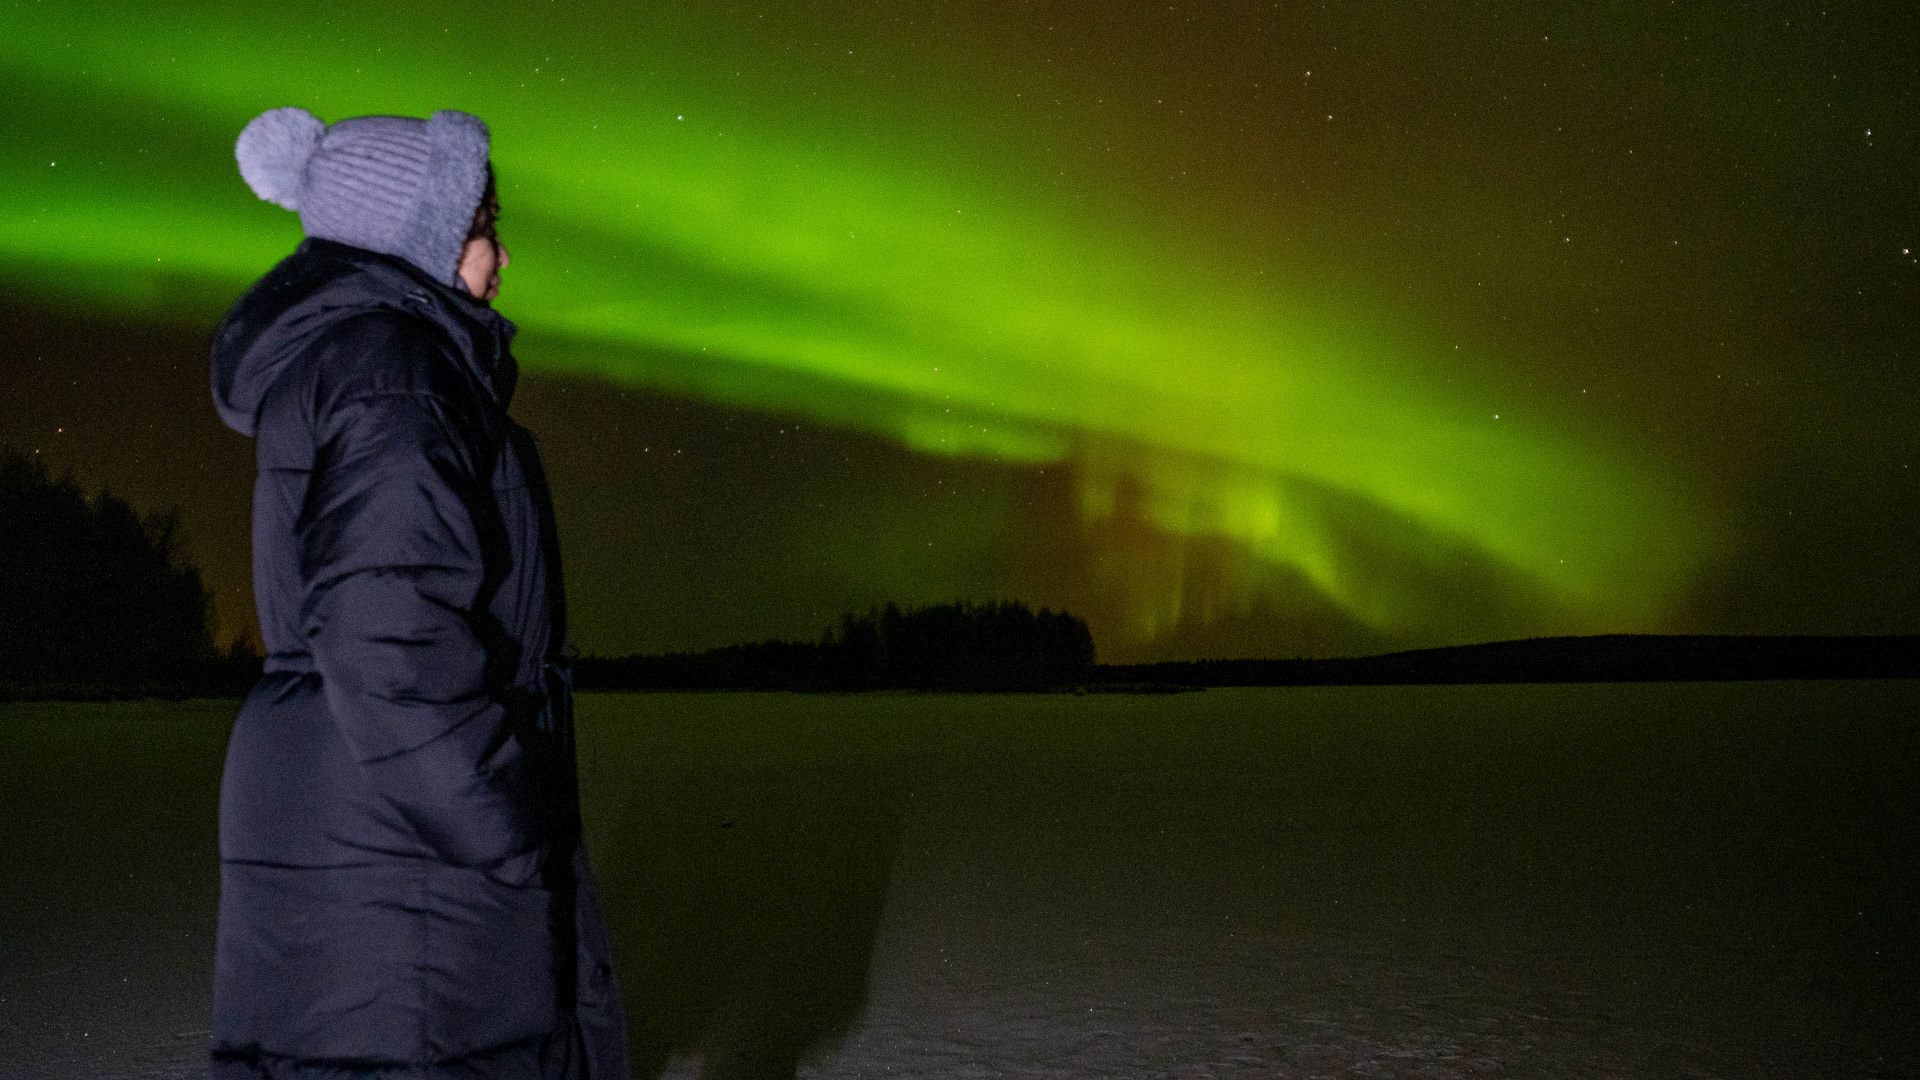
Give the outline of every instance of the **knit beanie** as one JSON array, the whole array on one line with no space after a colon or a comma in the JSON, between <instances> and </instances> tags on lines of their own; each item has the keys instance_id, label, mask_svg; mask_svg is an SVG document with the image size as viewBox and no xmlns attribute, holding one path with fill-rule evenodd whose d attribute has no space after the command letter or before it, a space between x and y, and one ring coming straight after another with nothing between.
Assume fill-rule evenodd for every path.
<instances>
[{"instance_id":1,"label":"knit beanie","mask_svg":"<svg viewBox=\"0 0 1920 1080\"><path fill-rule=\"evenodd\" d=\"M241 175L260 198L298 213L305 234L400 257L442 283L458 287L457 267L476 211L484 193L489 152L489 131L478 117L456 110L438 110L428 119L381 115L346 118L327 125L304 108L286 107L266 111L248 123L237 139L235 153Z\"/></svg>"}]
</instances>

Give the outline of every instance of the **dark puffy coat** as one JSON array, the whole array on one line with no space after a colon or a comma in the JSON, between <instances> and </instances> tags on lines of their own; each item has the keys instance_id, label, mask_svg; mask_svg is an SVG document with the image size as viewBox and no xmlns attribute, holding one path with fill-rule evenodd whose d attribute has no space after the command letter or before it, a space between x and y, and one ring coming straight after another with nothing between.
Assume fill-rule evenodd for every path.
<instances>
[{"instance_id":1,"label":"dark puffy coat","mask_svg":"<svg viewBox=\"0 0 1920 1080\"><path fill-rule=\"evenodd\" d=\"M212 354L213 397L225 424L258 440L252 560L266 671L242 704L230 737L220 795L220 888L211 1046L213 1076L626 1077L625 1026L593 880L579 832L568 639L554 521L535 440L506 414L518 373L508 347L515 328L483 302L431 279L399 258L310 238L239 299L217 331Z\"/></svg>"}]
</instances>

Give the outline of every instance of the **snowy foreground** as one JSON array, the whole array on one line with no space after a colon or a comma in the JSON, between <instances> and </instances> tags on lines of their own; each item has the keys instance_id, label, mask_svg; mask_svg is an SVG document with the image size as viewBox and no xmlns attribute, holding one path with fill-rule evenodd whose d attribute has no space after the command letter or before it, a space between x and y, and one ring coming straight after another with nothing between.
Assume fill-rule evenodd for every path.
<instances>
[{"instance_id":1,"label":"snowy foreground","mask_svg":"<svg viewBox=\"0 0 1920 1080\"><path fill-rule=\"evenodd\" d=\"M1920 1077L1915 939L1920 906L1910 794L1920 773L1920 683L1219 690L1175 697L587 695L581 709L587 814L645 1077ZM197 1074L205 1035L213 893L212 788L231 704L0 706L0 751L32 775L5 790L7 862L0 866L0 1076L188 1077Z\"/></svg>"}]
</instances>

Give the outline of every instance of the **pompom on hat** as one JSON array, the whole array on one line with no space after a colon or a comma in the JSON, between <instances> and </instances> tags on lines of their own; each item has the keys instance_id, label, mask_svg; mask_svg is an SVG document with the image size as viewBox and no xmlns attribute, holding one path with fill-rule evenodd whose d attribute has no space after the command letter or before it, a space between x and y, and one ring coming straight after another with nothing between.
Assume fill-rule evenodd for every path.
<instances>
[{"instance_id":1,"label":"pompom on hat","mask_svg":"<svg viewBox=\"0 0 1920 1080\"><path fill-rule=\"evenodd\" d=\"M382 115L347 118L328 125L303 108L285 107L266 111L248 123L237 140L235 152L241 176L260 198L298 213L305 234L401 257L442 283L457 287L459 257L485 189L489 151L489 129L478 117L456 110L438 110L428 119Z\"/></svg>"}]
</instances>

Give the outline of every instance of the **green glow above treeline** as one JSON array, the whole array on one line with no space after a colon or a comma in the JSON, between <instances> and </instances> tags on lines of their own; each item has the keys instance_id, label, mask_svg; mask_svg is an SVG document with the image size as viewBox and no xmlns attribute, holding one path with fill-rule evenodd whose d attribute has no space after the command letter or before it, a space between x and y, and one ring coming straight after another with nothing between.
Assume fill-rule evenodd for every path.
<instances>
[{"instance_id":1,"label":"green glow above treeline","mask_svg":"<svg viewBox=\"0 0 1920 1080\"><path fill-rule=\"evenodd\" d=\"M1684 486L1622 431L1454 376L1439 332L1371 315L1379 305L1258 259L1232 240L1232 206L1199 203L1165 219L1085 205L1032 181L1031 155L1048 134L984 140L966 95L898 94L870 71L826 77L815 88L738 68L756 57L754 41L616 8L556 20L542 4L483 14L455 5L347 5L325 19L266 17L259 8L184 7L128 25L124 9L67 4L16 8L0 56L11 116L0 149L0 272L13 288L172 317L207 320L298 239L295 217L255 200L232 167L232 138L261 109L297 103L326 118L464 107L490 122L503 190L502 233L514 256L499 305L523 327L517 354L528 371L565 369L884 434L917 451L1072 466L1084 521L1109 515L1122 488L1139 492L1138 512L1164 534L1234 543L1250 568L1219 610L1246 606L1268 568L1296 576L1384 637L1429 638L1463 580L1499 592L1514 633L1655 628L1707 548ZM1135 583L1131 632L1143 641L1185 617L1178 566Z\"/></svg>"}]
</instances>

